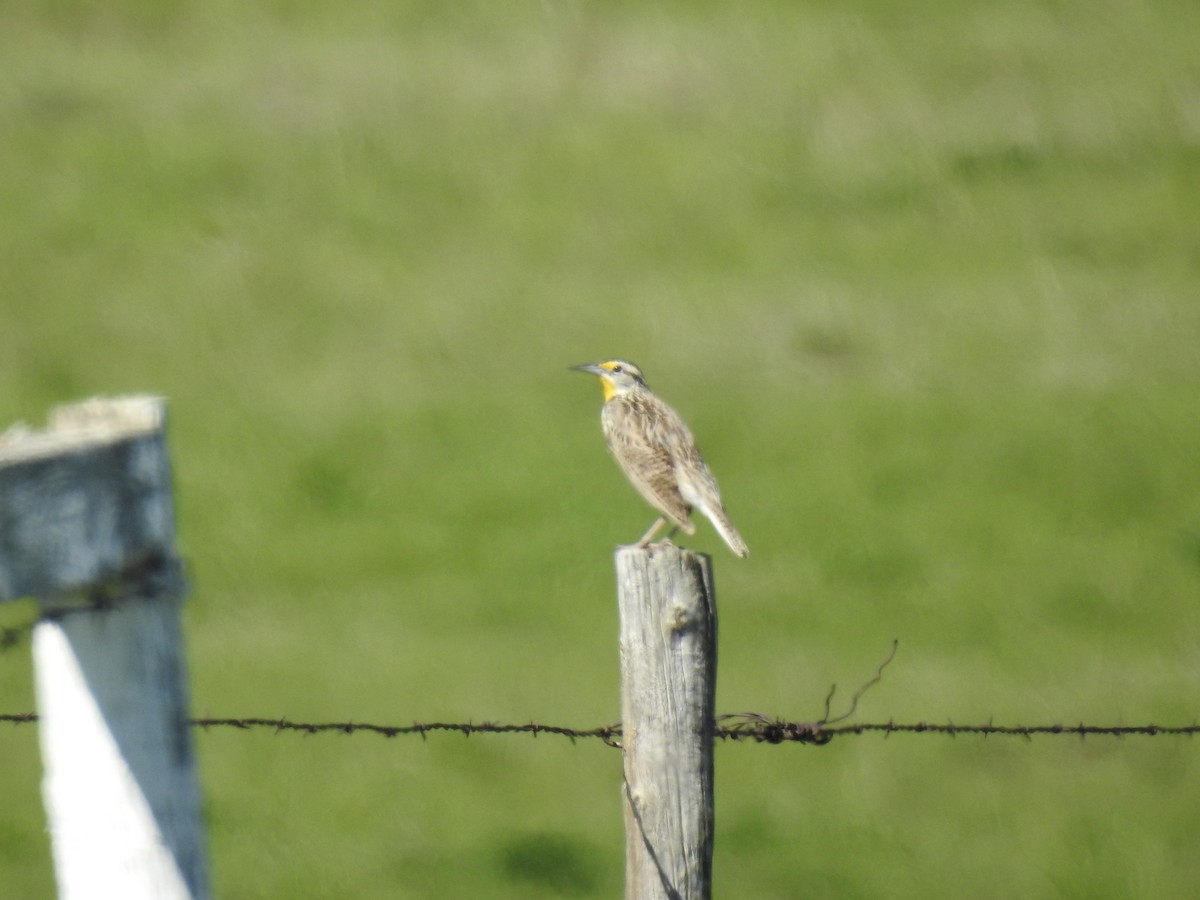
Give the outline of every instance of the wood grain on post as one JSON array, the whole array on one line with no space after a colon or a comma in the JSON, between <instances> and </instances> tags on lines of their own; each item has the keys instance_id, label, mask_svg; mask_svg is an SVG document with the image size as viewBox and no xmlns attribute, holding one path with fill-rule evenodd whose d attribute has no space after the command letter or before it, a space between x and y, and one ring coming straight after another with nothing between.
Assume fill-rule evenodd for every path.
<instances>
[{"instance_id":1,"label":"wood grain on post","mask_svg":"<svg viewBox=\"0 0 1200 900\"><path fill-rule=\"evenodd\" d=\"M186 587L175 550L173 498L161 400L134 396L115 400L93 400L56 410L45 432L14 428L0 435L0 601L37 596L44 617L35 627L33 645L44 774L42 783L61 898L200 898L208 894L199 794L190 729L180 614Z\"/></svg>"},{"instance_id":2,"label":"wood grain on post","mask_svg":"<svg viewBox=\"0 0 1200 900\"><path fill-rule=\"evenodd\" d=\"M710 557L666 544L619 548L616 555L620 627L627 900L661 899L706 900L711 896L713 821L713 735L716 675L716 613Z\"/></svg>"}]
</instances>

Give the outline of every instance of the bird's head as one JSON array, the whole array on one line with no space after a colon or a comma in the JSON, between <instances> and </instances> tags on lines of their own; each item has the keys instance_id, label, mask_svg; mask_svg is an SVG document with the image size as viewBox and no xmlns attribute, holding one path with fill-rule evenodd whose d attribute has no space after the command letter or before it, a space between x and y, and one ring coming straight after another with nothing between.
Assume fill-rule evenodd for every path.
<instances>
[{"instance_id":1,"label":"bird's head","mask_svg":"<svg viewBox=\"0 0 1200 900\"><path fill-rule=\"evenodd\" d=\"M617 359L612 359L600 362L575 366L571 369L596 375L601 383L605 402L615 397L647 386L643 375L639 367L628 361Z\"/></svg>"}]
</instances>

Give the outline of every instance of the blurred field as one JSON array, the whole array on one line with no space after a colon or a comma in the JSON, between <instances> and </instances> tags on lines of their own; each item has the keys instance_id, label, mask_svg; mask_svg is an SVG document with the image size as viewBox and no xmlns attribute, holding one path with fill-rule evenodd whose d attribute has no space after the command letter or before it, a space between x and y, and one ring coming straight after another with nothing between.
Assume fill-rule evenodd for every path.
<instances>
[{"instance_id":1,"label":"blurred field","mask_svg":"<svg viewBox=\"0 0 1200 900\"><path fill-rule=\"evenodd\" d=\"M653 518L601 448L598 388L565 367L614 354L634 359L693 426L753 555L734 560L705 523L692 545L714 553L722 615L719 709L815 719L831 682L847 697L899 639L899 656L859 707L859 720L1190 725L1197 717L1200 657L1200 6L1190 0L772 3L215 3L47 1L5 6L0 20L0 426L93 393L156 391L170 398L181 538L195 584L186 619L196 714L406 723L416 720L539 721L591 727L619 718L611 546L636 538ZM1197 745L1185 739L1006 740L851 737L822 748L722 745L717 759L717 897L1185 897L1200 891ZM226 898L619 896L623 876L618 754L604 745L518 737L378 739L199 733L216 893ZM53 893L33 728L0 728L0 894L39 898ZM32 708L28 647L0 654L0 712ZM0 625L28 620L31 605L0 608Z\"/></svg>"}]
</instances>

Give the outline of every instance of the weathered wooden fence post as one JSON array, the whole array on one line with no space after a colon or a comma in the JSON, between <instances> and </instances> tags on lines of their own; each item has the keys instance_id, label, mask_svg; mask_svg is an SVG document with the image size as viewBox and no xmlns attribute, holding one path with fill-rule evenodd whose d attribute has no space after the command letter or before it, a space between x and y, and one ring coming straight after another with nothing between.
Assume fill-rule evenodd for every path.
<instances>
[{"instance_id":1,"label":"weathered wooden fence post","mask_svg":"<svg viewBox=\"0 0 1200 900\"><path fill-rule=\"evenodd\" d=\"M627 900L708 900L711 896L713 821L713 752L716 674L716 610L710 557L666 544L644 548L620 547L616 555L620 628Z\"/></svg>"},{"instance_id":2,"label":"weathered wooden fence post","mask_svg":"<svg viewBox=\"0 0 1200 900\"><path fill-rule=\"evenodd\" d=\"M207 869L191 734L180 622L181 603L186 586L175 550L171 474L164 429L164 404L152 397L89 401L53 411L47 431L11 430L0 436L0 601L35 596L44 616L35 628L33 646L44 771L43 786L60 898L191 899L208 896Z\"/></svg>"}]
</instances>

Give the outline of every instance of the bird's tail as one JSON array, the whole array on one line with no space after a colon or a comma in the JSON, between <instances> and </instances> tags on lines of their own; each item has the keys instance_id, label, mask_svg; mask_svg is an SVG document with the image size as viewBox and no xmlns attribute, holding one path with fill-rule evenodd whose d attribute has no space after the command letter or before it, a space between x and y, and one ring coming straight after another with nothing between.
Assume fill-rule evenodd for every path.
<instances>
[{"instance_id":1,"label":"bird's tail","mask_svg":"<svg viewBox=\"0 0 1200 900\"><path fill-rule=\"evenodd\" d=\"M749 549L737 530L733 525L723 507L718 504L710 508L705 506L701 510L711 522L731 550L738 556L744 558L749 555Z\"/></svg>"}]
</instances>

